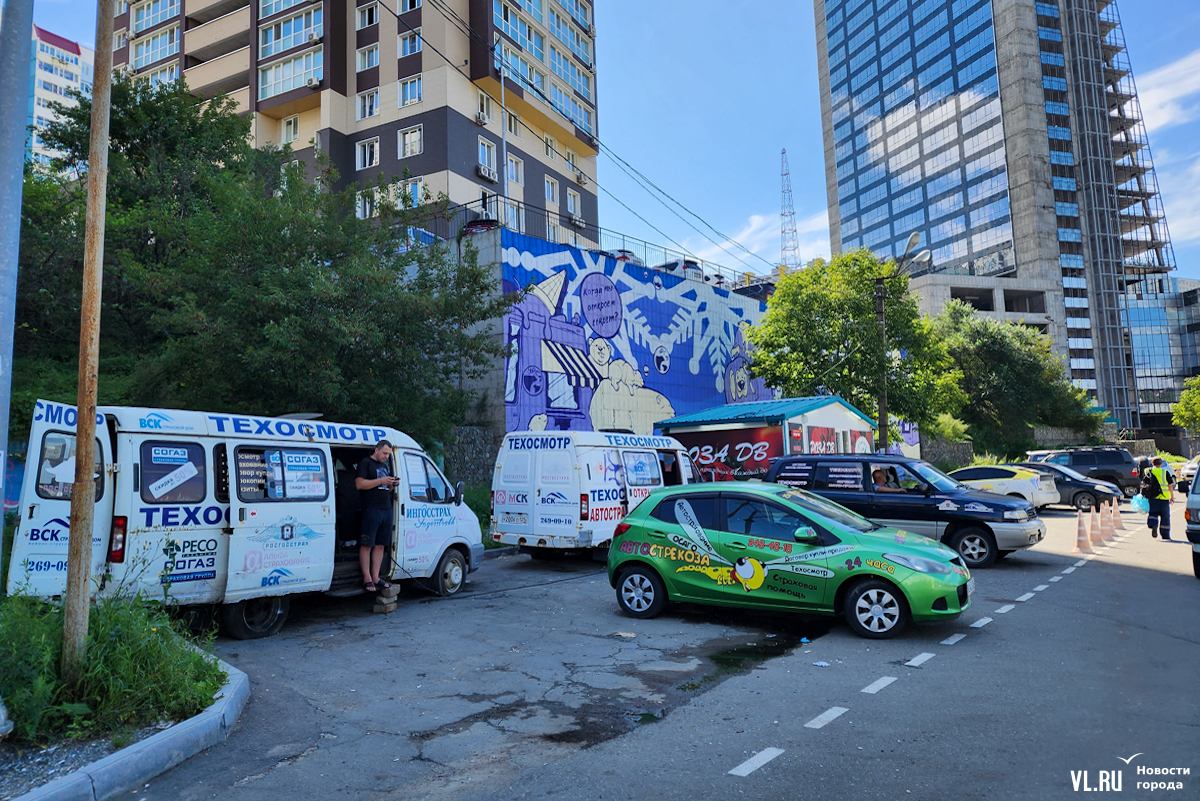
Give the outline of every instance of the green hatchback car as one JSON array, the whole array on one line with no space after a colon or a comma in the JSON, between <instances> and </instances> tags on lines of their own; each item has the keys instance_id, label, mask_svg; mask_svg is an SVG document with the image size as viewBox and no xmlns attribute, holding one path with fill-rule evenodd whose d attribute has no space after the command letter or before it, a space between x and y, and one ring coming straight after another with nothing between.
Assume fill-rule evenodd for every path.
<instances>
[{"instance_id":1,"label":"green hatchback car","mask_svg":"<svg viewBox=\"0 0 1200 801\"><path fill-rule=\"evenodd\" d=\"M920 622L953 619L968 608L975 583L956 552L923 536L880 526L818 495L776 484L756 482L723 482L663 488L652 492L617 526L608 556L608 574L623 613L639 619L657 616L670 601L764 609L780 609L841 616L859 636L881 639L896 636L911 619Z\"/></svg>"}]
</instances>

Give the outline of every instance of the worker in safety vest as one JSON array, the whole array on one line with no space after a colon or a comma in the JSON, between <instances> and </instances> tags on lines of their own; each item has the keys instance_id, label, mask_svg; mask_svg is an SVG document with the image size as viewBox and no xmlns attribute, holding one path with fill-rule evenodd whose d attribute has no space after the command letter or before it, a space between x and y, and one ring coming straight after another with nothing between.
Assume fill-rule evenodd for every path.
<instances>
[{"instance_id":1,"label":"worker in safety vest","mask_svg":"<svg viewBox=\"0 0 1200 801\"><path fill-rule=\"evenodd\" d=\"M1153 538L1161 535L1162 541L1170 541L1171 511L1174 484L1173 477L1165 467L1164 460L1160 457L1154 457L1152 465L1143 475L1141 489L1149 504L1147 524Z\"/></svg>"}]
</instances>

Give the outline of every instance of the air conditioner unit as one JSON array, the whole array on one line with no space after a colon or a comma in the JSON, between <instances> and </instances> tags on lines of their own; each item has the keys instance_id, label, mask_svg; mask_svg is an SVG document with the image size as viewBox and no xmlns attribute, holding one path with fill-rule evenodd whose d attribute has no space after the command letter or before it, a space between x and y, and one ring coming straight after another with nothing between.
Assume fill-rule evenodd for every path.
<instances>
[{"instance_id":1,"label":"air conditioner unit","mask_svg":"<svg viewBox=\"0 0 1200 801\"><path fill-rule=\"evenodd\" d=\"M475 119L476 123L481 126L486 126L490 122L490 118L482 112L477 112Z\"/></svg>"},{"instance_id":2,"label":"air conditioner unit","mask_svg":"<svg viewBox=\"0 0 1200 801\"><path fill-rule=\"evenodd\" d=\"M120 75L126 77L132 76L133 71L128 63L119 65L115 68L115 72Z\"/></svg>"},{"instance_id":3,"label":"air conditioner unit","mask_svg":"<svg viewBox=\"0 0 1200 801\"><path fill-rule=\"evenodd\" d=\"M578 215L572 215L571 220L572 225L578 228L584 228L586 224L584 219Z\"/></svg>"},{"instance_id":4,"label":"air conditioner unit","mask_svg":"<svg viewBox=\"0 0 1200 801\"><path fill-rule=\"evenodd\" d=\"M131 42L135 40L139 37L140 33L131 29L128 32L127 36L127 40Z\"/></svg>"},{"instance_id":5,"label":"air conditioner unit","mask_svg":"<svg viewBox=\"0 0 1200 801\"><path fill-rule=\"evenodd\" d=\"M587 176L581 171L576 171L575 176L578 183L582 186L587 185L588 181Z\"/></svg>"},{"instance_id":6,"label":"air conditioner unit","mask_svg":"<svg viewBox=\"0 0 1200 801\"><path fill-rule=\"evenodd\" d=\"M477 166L477 173L479 176L492 183L496 183L498 180L497 169L481 164Z\"/></svg>"},{"instance_id":7,"label":"air conditioner unit","mask_svg":"<svg viewBox=\"0 0 1200 801\"><path fill-rule=\"evenodd\" d=\"M318 33L314 31L310 31L308 34L307 41L310 43L314 43L319 41L321 37Z\"/></svg>"},{"instance_id":8,"label":"air conditioner unit","mask_svg":"<svg viewBox=\"0 0 1200 801\"><path fill-rule=\"evenodd\" d=\"M321 79L315 77L309 77L306 81L306 86L311 89L319 89L321 81Z\"/></svg>"}]
</instances>

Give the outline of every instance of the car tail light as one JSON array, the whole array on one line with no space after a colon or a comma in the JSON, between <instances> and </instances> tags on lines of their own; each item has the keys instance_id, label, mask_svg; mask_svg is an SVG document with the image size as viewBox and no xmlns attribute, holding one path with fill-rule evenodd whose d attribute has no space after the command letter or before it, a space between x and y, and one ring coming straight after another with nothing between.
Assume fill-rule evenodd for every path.
<instances>
[{"instance_id":1,"label":"car tail light","mask_svg":"<svg viewBox=\"0 0 1200 801\"><path fill-rule=\"evenodd\" d=\"M127 517L123 516L115 516L113 522L110 537L108 560L111 563L123 563L125 555L126 536L127 530Z\"/></svg>"},{"instance_id":2,"label":"car tail light","mask_svg":"<svg viewBox=\"0 0 1200 801\"><path fill-rule=\"evenodd\" d=\"M580 520L586 521L589 516L589 502L587 493L581 493L580 498Z\"/></svg>"},{"instance_id":3,"label":"car tail light","mask_svg":"<svg viewBox=\"0 0 1200 801\"><path fill-rule=\"evenodd\" d=\"M627 532L632 528L632 524L622 522L617 525L614 531L614 538L624 535Z\"/></svg>"},{"instance_id":4,"label":"car tail light","mask_svg":"<svg viewBox=\"0 0 1200 801\"><path fill-rule=\"evenodd\" d=\"M1131 469L1131 477L1137 477L1138 475L1138 471L1136 467Z\"/></svg>"},{"instance_id":5,"label":"car tail light","mask_svg":"<svg viewBox=\"0 0 1200 801\"><path fill-rule=\"evenodd\" d=\"M494 515L495 509L495 491L493 490L490 494L490 510Z\"/></svg>"}]
</instances>

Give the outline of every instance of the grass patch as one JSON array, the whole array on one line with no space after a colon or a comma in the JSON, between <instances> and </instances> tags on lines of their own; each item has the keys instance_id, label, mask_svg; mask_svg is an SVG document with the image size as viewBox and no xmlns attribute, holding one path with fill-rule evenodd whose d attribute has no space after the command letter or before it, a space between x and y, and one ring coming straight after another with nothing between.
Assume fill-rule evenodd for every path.
<instances>
[{"instance_id":1,"label":"grass patch","mask_svg":"<svg viewBox=\"0 0 1200 801\"><path fill-rule=\"evenodd\" d=\"M464 487L464 503L478 516L483 532L483 542L485 549L505 547L502 543L496 542L491 539L488 533L491 514L491 486L483 484L472 484Z\"/></svg>"},{"instance_id":2,"label":"grass patch","mask_svg":"<svg viewBox=\"0 0 1200 801\"><path fill-rule=\"evenodd\" d=\"M124 732L162 720L183 720L205 709L226 679L213 657L193 651L185 642L183 626L171 618L164 607L134 599L102 599L90 609L87 660L81 676L74 682L64 681L60 674L63 621L62 607L33 598L13 595L0 603L0 690L15 726L12 737L19 742L42 743L54 738L92 737Z\"/></svg>"}]
</instances>

